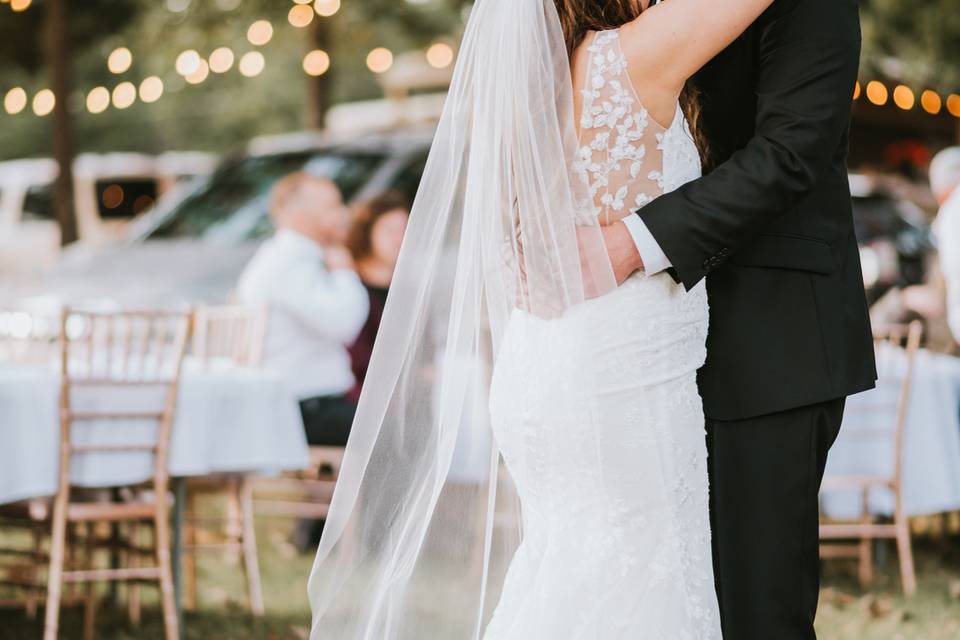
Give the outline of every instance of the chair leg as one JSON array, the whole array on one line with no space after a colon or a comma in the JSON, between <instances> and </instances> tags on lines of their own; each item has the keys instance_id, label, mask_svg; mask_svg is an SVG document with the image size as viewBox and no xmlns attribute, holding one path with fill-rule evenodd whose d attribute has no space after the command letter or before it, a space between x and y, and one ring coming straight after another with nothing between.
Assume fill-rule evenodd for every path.
<instances>
[{"instance_id":1,"label":"chair leg","mask_svg":"<svg viewBox=\"0 0 960 640\"><path fill-rule=\"evenodd\" d=\"M95 621L96 611L96 601L95 584L92 580L84 584L84 640L94 640ZM95 527L94 523L86 523L84 530L84 545L83 564L82 569L92 569L95 565L94 552L95 554L95 541L94 539Z\"/></svg>"},{"instance_id":2,"label":"chair leg","mask_svg":"<svg viewBox=\"0 0 960 640\"><path fill-rule=\"evenodd\" d=\"M238 490L237 502L240 506L240 513L242 517L242 542L244 566L248 585L249 599L252 613L256 616L263 616L265 612L256 543L254 516L252 482L247 478L242 478L237 486Z\"/></svg>"},{"instance_id":3,"label":"chair leg","mask_svg":"<svg viewBox=\"0 0 960 640\"><path fill-rule=\"evenodd\" d=\"M41 585L41 563L43 532L42 525L38 523L33 525L31 532L33 557L31 565L31 581L33 585ZM27 618L32 620L36 618L39 604L42 597L42 589L38 586L34 586L28 591L26 603L26 612Z\"/></svg>"},{"instance_id":4,"label":"chair leg","mask_svg":"<svg viewBox=\"0 0 960 640\"><path fill-rule=\"evenodd\" d=\"M229 543L224 552L224 560L230 564L235 564L240 560L237 548L234 544L242 542L244 532L243 511L241 500L241 485L244 479L239 476L231 476L228 480L227 486L226 525L225 530L226 538Z\"/></svg>"},{"instance_id":5,"label":"chair leg","mask_svg":"<svg viewBox=\"0 0 960 640\"><path fill-rule=\"evenodd\" d=\"M197 568L197 529L195 520L197 516L197 493L190 488L189 482L186 487L187 495L187 513L184 519L182 535L184 542L183 564L184 578L183 588L184 592L184 607L189 610L194 610L197 605L197 591L198 587Z\"/></svg>"},{"instance_id":6,"label":"chair leg","mask_svg":"<svg viewBox=\"0 0 960 640\"><path fill-rule=\"evenodd\" d=\"M179 632L177 614L175 602L172 572L171 545L170 524L166 508L161 501L158 505L155 517L155 540L157 561L160 572L160 582L161 602L164 622L165 640L179 640Z\"/></svg>"},{"instance_id":7,"label":"chair leg","mask_svg":"<svg viewBox=\"0 0 960 640\"><path fill-rule=\"evenodd\" d=\"M67 527L66 516L66 502L58 496L54 508L51 541L50 563L49 567L44 630L44 640L56 640L58 633L59 612L60 606L66 548L66 531Z\"/></svg>"},{"instance_id":8,"label":"chair leg","mask_svg":"<svg viewBox=\"0 0 960 640\"><path fill-rule=\"evenodd\" d=\"M896 525L896 539L900 564L902 583L905 595L912 596L916 593L917 586L910 534L909 521L903 516L898 514Z\"/></svg>"},{"instance_id":9,"label":"chair leg","mask_svg":"<svg viewBox=\"0 0 960 640\"><path fill-rule=\"evenodd\" d=\"M142 618L141 611L141 599L140 586L137 581L130 581L128 585L128 615L131 625L135 627L139 626ZM138 568L140 561L140 551L138 550L141 546L140 523L134 521L129 524L129 541L134 550L129 553L129 566L132 568Z\"/></svg>"}]
</instances>

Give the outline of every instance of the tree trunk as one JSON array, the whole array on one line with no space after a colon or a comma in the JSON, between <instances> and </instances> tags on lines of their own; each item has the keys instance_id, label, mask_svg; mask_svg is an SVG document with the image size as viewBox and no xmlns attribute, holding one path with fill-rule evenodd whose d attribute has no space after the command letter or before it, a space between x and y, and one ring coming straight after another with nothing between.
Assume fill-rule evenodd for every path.
<instances>
[{"instance_id":1,"label":"tree trunk","mask_svg":"<svg viewBox=\"0 0 960 640\"><path fill-rule=\"evenodd\" d=\"M306 124L309 129L323 129L326 114L332 104L331 95L333 83L333 69L332 65L325 74L316 77L307 75L307 101ZM308 50L320 49L330 54L333 42L331 23L332 17L319 17L313 20L308 30Z\"/></svg>"},{"instance_id":2,"label":"tree trunk","mask_svg":"<svg viewBox=\"0 0 960 640\"><path fill-rule=\"evenodd\" d=\"M52 128L54 157L59 167L59 173L55 182L53 203L56 218L59 224L61 233L61 245L66 245L78 240L78 231L74 205L72 164L74 157L72 121L69 111L69 100L71 81L69 42L67 33L68 19L68 0L47 0L45 55L50 74L52 89L57 99L52 116Z\"/></svg>"}]
</instances>

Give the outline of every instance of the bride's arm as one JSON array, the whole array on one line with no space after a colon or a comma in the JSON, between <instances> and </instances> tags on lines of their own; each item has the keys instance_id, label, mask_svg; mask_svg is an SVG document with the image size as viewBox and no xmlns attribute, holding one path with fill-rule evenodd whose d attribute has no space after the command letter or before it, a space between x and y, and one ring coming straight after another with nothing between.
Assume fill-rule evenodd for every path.
<instances>
[{"instance_id":1,"label":"bride's arm","mask_svg":"<svg viewBox=\"0 0 960 640\"><path fill-rule=\"evenodd\" d=\"M643 85L653 84L675 95L679 94L684 84L691 76L730 44L772 4L774 0L667 0L641 13L639 17L621 28L621 46L631 66L631 76L643 79Z\"/></svg>"}]
</instances>

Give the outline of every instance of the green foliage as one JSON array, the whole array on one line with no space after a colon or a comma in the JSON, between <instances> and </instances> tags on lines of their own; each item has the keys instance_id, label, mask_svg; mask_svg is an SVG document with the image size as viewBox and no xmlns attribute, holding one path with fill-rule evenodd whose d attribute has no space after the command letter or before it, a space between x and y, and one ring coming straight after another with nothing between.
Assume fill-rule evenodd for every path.
<instances>
[{"instance_id":1,"label":"green foliage","mask_svg":"<svg viewBox=\"0 0 960 640\"><path fill-rule=\"evenodd\" d=\"M957 0L861 0L864 42L864 68L869 73L897 76L905 82L937 88L943 91L956 91L960 86L960 15Z\"/></svg>"}]
</instances>

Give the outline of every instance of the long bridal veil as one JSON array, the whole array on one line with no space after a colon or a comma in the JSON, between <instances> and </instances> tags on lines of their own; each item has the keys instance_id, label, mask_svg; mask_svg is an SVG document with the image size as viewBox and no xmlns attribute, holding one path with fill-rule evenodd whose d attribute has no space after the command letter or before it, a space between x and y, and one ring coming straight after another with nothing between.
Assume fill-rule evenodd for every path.
<instances>
[{"instance_id":1,"label":"long bridal veil","mask_svg":"<svg viewBox=\"0 0 960 640\"><path fill-rule=\"evenodd\" d=\"M313 613L312 638L336 640L455 639L480 638L496 603L508 564L522 536L519 505L491 432L488 393L502 337L513 315L526 313L544 323L557 322L567 310L616 286L598 226L592 220L593 198L570 172L577 152L573 93L568 56L554 0L479 0L471 13L449 94L413 210L336 490L309 583Z\"/></svg>"}]
</instances>

